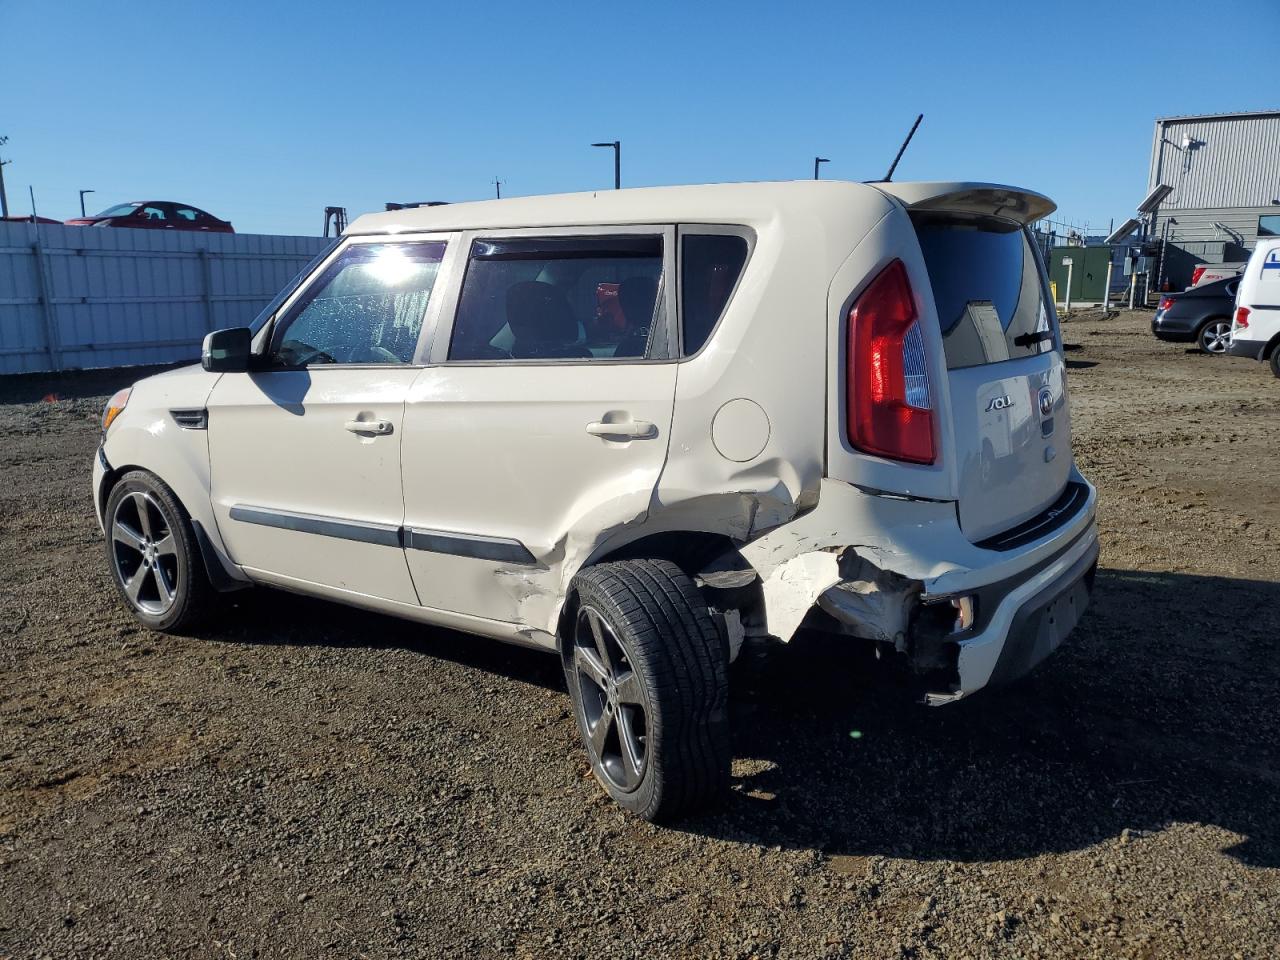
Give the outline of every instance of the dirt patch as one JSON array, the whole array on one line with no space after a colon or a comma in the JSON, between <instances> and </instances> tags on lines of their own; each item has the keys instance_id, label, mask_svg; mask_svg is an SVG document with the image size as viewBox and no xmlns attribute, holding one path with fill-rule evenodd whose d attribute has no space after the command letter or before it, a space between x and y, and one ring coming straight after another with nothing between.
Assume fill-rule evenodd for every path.
<instances>
[{"instance_id":1,"label":"dirt patch","mask_svg":"<svg viewBox=\"0 0 1280 960\"><path fill-rule=\"evenodd\" d=\"M555 658L265 590L231 597L222 625L202 638L161 638L139 630L110 591L87 486L102 402L130 373L0 384L0 957L540 957L547 956L724 957L1268 957L1280 954L1280 542L1280 463L1275 444L1280 385L1260 363L1202 356L1150 338L1145 313L1066 323L1077 458L1101 490L1102 563L1093 605L1070 642L1025 683L941 710L918 707L862 659L814 638L801 638L753 694L734 694L735 788L724 811L663 830L621 815L588 777Z\"/></svg>"}]
</instances>

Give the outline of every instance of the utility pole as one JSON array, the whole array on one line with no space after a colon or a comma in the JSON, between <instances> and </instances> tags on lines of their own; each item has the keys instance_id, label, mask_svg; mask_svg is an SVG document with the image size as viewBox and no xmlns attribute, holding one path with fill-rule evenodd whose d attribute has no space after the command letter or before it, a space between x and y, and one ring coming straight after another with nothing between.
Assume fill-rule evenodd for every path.
<instances>
[{"instance_id":1,"label":"utility pole","mask_svg":"<svg viewBox=\"0 0 1280 960\"><path fill-rule=\"evenodd\" d=\"M611 148L614 150L614 159L615 189L620 189L620 141L593 143L592 147Z\"/></svg>"},{"instance_id":2,"label":"utility pole","mask_svg":"<svg viewBox=\"0 0 1280 960\"><path fill-rule=\"evenodd\" d=\"M92 193L97 191L90 189L83 189L79 191L79 196L82 218L87 217L85 206L84 198L87 193Z\"/></svg>"},{"instance_id":3,"label":"utility pole","mask_svg":"<svg viewBox=\"0 0 1280 960\"><path fill-rule=\"evenodd\" d=\"M3 176L3 166L11 161L0 160L0 216L7 218L9 214L7 202L7 196L5 192ZM9 138L6 136L0 136L0 146L6 144Z\"/></svg>"},{"instance_id":4,"label":"utility pole","mask_svg":"<svg viewBox=\"0 0 1280 960\"><path fill-rule=\"evenodd\" d=\"M813 179L816 180L820 179L819 172L820 174L820 164L830 162L829 159L815 156L814 161L814 174Z\"/></svg>"},{"instance_id":5,"label":"utility pole","mask_svg":"<svg viewBox=\"0 0 1280 960\"><path fill-rule=\"evenodd\" d=\"M496 177L495 177L493 181L496 191L496 198L501 200L501 189L502 181Z\"/></svg>"}]
</instances>

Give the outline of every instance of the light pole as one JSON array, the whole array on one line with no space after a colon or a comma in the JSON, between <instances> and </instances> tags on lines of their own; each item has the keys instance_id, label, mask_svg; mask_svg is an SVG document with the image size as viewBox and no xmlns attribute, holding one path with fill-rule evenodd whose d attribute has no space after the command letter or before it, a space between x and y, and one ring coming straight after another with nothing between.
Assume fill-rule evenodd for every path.
<instances>
[{"instance_id":1,"label":"light pole","mask_svg":"<svg viewBox=\"0 0 1280 960\"><path fill-rule=\"evenodd\" d=\"M592 147L612 148L614 152L615 189L620 189L620 141L593 143Z\"/></svg>"},{"instance_id":2,"label":"light pole","mask_svg":"<svg viewBox=\"0 0 1280 960\"><path fill-rule=\"evenodd\" d=\"M816 180L820 179L819 173L820 171L820 164L829 163L829 159L815 156L814 161L814 174L813 179Z\"/></svg>"},{"instance_id":3,"label":"light pole","mask_svg":"<svg viewBox=\"0 0 1280 960\"><path fill-rule=\"evenodd\" d=\"M9 214L7 202L7 196L4 189L3 172L3 166L11 161L6 161L0 160L0 216L7 218ZM0 147L8 142L8 136L0 136Z\"/></svg>"},{"instance_id":4,"label":"light pole","mask_svg":"<svg viewBox=\"0 0 1280 960\"><path fill-rule=\"evenodd\" d=\"M87 217L85 206L84 198L86 194L96 192L94 189L79 190L79 196L82 218Z\"/></svg>"}]
</instances>

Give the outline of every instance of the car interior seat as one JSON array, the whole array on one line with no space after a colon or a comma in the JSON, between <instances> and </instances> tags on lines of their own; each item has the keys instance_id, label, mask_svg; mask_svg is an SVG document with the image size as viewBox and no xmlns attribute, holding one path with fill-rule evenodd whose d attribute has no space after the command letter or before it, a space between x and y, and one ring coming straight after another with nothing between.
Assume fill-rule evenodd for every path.
<instances>
[{"instance_id":1,"label":"car interior seat","mask_svg":"<svg viewBox=\"0 0 1280 960\"><path fill-rule=\"evenodd\" d=\"M512 358L593 358L592 352L579 342L579 325L563 292L552 284L541 281L527 281L514 284L508 290L506 296L507 321L514 339L511 348Z\"/></svg>"}]
</instances>

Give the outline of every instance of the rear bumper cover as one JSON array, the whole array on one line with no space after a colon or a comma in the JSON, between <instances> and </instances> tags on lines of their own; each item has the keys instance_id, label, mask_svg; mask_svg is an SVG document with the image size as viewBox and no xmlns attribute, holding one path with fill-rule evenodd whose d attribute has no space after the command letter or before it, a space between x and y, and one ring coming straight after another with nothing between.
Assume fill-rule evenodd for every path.
<instances>
[{"instance_id":1,"label":"rear bumper cover","mask_svg":"<svg viewBox=\"0 0 1280 960\"><path fill-rule=\"evenodd\" d=\"M1226 352L1229 356L1260 360L1262 352L1266 345L1264 342L1244 339L1232 339L1227 348Z\"/></svg>"},{"instance_id":2,"label":"rear bumper cover","mask_svg":"<svg viewBox=\"0 0 1280 960\"><path fill-rule=\"evenodd\" d=\"M989 686L1002 685L1025 675L1057 649L1077 623L1089 602L1097 566L1099 549L1096 540L1091 550L1082 555L1059 579L1025 602L1014 615L1002 649L988 681Z\"/></svg>"},{"instance_id":3,"label":"rear bumper cover","mask_svg":"<svg viewBox=\"0 0 1280 960\"><path fill-rule=\"evenodd\" d=\"M841 633L890 645L920 669L932 671L945 659L945 672L930 680L928 702L943 703L965 697L990 683L1007 642L1016 647L1031 646L1029 655L1010 654L998 677L1008 679L1038 661L1036 642L1023 638L1038 629L1034 613L1076 586L1097 560L1096 491L1073 466L1069 483L1070 503L1046 510L1049 523L995 544L974 544L960 529L955 501L928 501L869 492L839 481L823 480L819 503L813 510L741 548L741 556L761 577L768 633L788 641L815 605L832 619ZM964 634L941 634L950 625L939 605L967 596L975 598L975 622ZM1040 646L1049 650L1059 645L1068 631L1054 610L1044 616L1058 633ZM1078 618L1084 598L1075 590L1075 612ZM917 616L932 606L930 616Z\"/></svg>"},{"instance_id":4,"label":"rear bumper cover","mask_svg":"<svg viewBox=\"0 0 1280 960\"><path fill-rule=\"evenodd\" d=\"M958 653L953 689L928 695L928 702L938 704L954 701L988 686L1006 684L1026 674L1061 646L1087 608L1100 552L1095 524L1091 524L1056 555L1018 575L974 590L980 617L973 636L957 640Z\"/></svg>"},{"instance_id":5,"label":"rear bumper cover","mask_svg":"<svg viewBox=\"0 0 1280 960\"><path fill-rule=\"evenodd\" d=\"M1157 312L1152 319L1151 328L1153 335L1158 339L1171 342L1186 342L1195 340L1195 322L1184 318L1169 317L1163 312Z\"/></svg>"}]
</instances>

